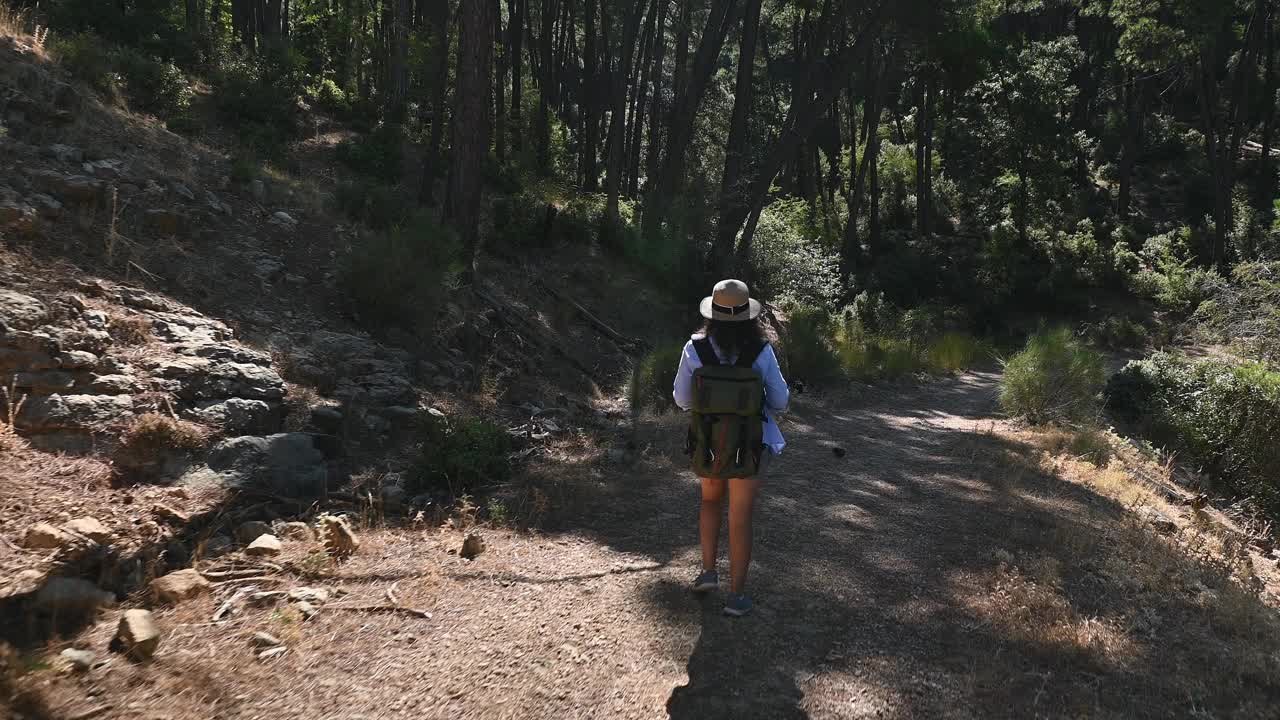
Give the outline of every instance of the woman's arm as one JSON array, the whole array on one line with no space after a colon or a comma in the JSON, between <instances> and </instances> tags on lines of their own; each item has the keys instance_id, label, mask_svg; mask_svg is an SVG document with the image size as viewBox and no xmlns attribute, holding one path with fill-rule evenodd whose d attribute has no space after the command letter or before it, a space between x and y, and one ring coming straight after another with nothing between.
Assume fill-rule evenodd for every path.
<instances>
[{"instance_id":1,"label":"woman's arm","mask_svg":"<svg viewBox=\"0 0 1280 720\"><path fill-rule=\"evenodd\" d=\"M694 352L691 341L685 345L677 372L675 377L673 393L673 398L677 406L686 411L692 406L693 394L693 372L695 368L692 358Z\"/></svg>"},{"instance_id":2,"label":"woman's arm","mask_svg":"<svg viewBox=\"0 0 1280 720\"><path fill-rule=\"evenodd\" d=\"M768 407L775 412L783 412L787 409L789 402L789 388L783 376L775 352L770 344L761 353L757 361L757 369L762 375L765 386L765 400Z\"/></svg>"}]
</instances>

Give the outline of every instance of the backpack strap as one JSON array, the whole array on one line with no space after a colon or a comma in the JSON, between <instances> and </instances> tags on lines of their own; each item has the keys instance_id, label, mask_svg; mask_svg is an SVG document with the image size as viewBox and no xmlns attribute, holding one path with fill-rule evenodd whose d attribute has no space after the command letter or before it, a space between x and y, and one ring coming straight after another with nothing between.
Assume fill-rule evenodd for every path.
<instances>
[{"instance_id":1,"label":"backpack strap","mask_svg":"<svg viewBox=\"0 0 1280 720\"><path fill-rule=\"evenodd\" d=\"M744 347L739 356L734 366L739 368L748 369L752 368L756 360L768 345L766 342L758 342Z\"/></svg>"},{"instance_id":2,"label":"backpack strap","mask_svg":"<svg viewBox=\"0 0 1280 720\"><path fill-rule=\"evenodd\" d=\"M712 367L721 366L722 364L709 338L705 337L693 341L693 347L703 365Z\"/></svg>"}]
</instances>

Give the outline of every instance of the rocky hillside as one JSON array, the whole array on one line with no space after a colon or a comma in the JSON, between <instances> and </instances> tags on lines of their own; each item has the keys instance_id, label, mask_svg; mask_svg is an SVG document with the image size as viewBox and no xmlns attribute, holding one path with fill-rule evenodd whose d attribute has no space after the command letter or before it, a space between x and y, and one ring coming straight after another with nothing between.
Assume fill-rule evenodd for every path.
<instances>
[{"instance_id":1,"label":"rocky hillside","mask_svg":"<svg viewBox=\"0 0 1280 720\"><path fill-rule=\"evenodd\" d=\"M315 137L296 149L307 158L307 178L278 173L233 183L229 149L189 140L108 103L70 81L31 38L0 38L0 383L5 388L0 413L0 642L30 649L67 630L68 611L151 601L137 593L165 574L255 562L280 550L272 541L315 543L311 528L327 512L395 519L454 504L450 493L413 482L423 423L477 416L510 431L517 462L533 463L551 445L594 462L623 447L626 415L620 397L637 346L626 337L650 336L677 315L644 280L604 259L573 249L485 261L491 272L472 290L453 290L432 328L369 327L342 290L341 271L367 230L330 213L324 199L335 178L331 142ZM582 291L576 301L547 290L548 281L564 278ZM647 309L609 315L607 328L584 307Z\"/></svg>"}]
</instances>

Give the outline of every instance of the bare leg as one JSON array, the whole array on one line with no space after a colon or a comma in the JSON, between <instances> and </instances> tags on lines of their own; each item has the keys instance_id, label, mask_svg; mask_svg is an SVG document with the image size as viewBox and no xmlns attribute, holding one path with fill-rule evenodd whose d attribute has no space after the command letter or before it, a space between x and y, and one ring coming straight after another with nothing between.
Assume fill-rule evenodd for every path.
<instances>
[{"instance_id":1,"label":"bare leg","mask_svg":"<svg viewBox=\"0 0 1280 720\"><path fill-rule=\"evenodd\" d=\"M722 506L726 482L722 479L702 478L702 498L700 514L700 532L703 570L715 570L719 536L721 525Z\"/></svg>"},{"instance_id":2,"label":"bare leg","mask_svg":"<svg viewBox=\"0 0 1280 720\"><path fill-rule=\"evenodd\" d=\"M752 541L752 518L754 503L760 482L758 478L730 479L729 500L729 526L731 585L732 592L741 593L744 589L751 557Z\"/></svg>"}]
</instances>

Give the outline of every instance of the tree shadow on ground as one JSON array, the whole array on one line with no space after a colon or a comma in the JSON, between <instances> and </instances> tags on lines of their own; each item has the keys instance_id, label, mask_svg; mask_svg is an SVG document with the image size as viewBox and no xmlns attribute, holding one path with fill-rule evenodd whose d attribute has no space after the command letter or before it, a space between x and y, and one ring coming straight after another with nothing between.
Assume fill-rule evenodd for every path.
<instances>
[{"instance_id":1,"label":"tree shadow on ground","mask_svg":"<svg viewBox=\"0 0 1280 720\"><path fill-rule=\"evenodd\" d=\"M1199 559L1135 524L1126 508L1087 487L1067 481L1040 459L1039 450L991 430L995 377L978 375L869 400L854 408L812 399L799 404L789 423L792 445L766 481L757 509L756 548L750 585L758 610L746 620L720 618L715 600L698 600L668 574L655 574L647 599L676 624L700 612L702 630L688 661L688 683L673 690L667 708L672 717L931 717L964 718L1060 716L1167 718L1209 714L1263 718L1280 698L1275 613L1228 581L1230 569ZM647 478L623 477L587 485L581 509L559 528L665 564L695 566L697 488L693 480L655 474ZM844 460L831 454L831 445L847 450ZM687 645L669 648L677 658Z\"/></svg>"}]
</instances>

